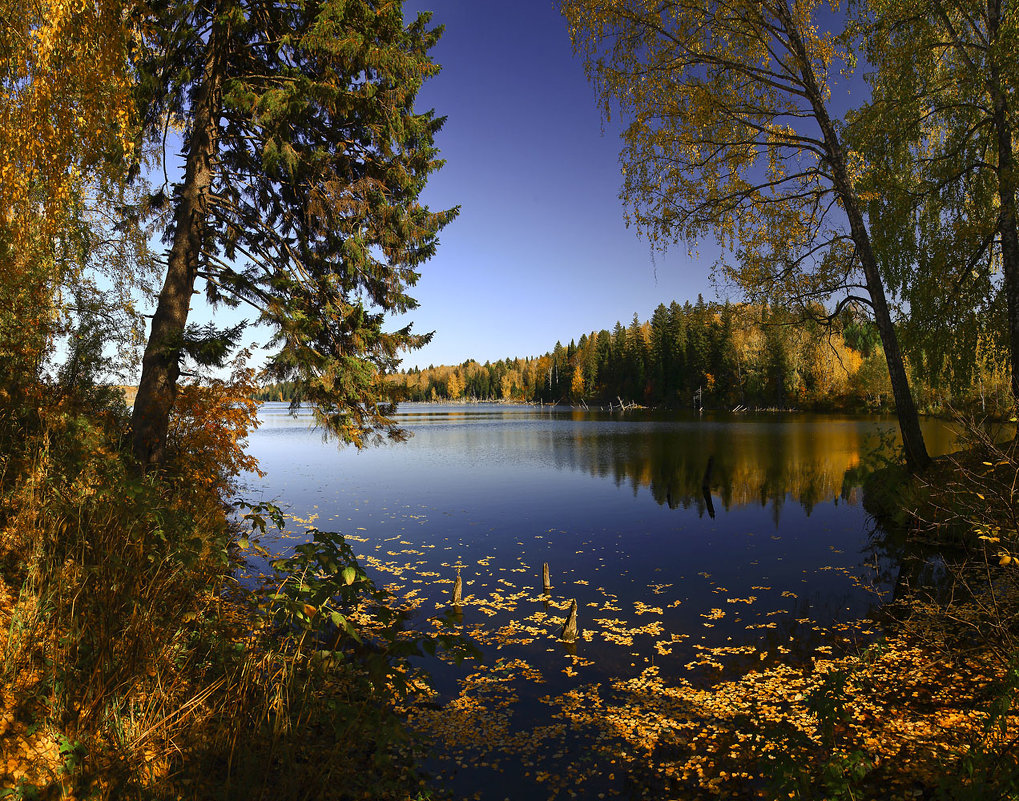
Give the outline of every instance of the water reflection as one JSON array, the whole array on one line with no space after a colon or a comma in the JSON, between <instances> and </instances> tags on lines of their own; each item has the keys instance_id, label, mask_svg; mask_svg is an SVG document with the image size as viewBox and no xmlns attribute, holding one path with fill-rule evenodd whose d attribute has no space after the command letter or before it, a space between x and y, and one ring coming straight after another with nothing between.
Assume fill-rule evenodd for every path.
<instances>
[{"instance_id":1,"label":"water reflection","mask_svg":"<svg viewBox=\"0 0 1019 801\"><path fill-rule=\"evenodd\" d=\"M284 406L265 405L251 446L267 475L250 490L278 500L323 529L343 531L371 576L417 606L413 623L425 625L441 610L482 647L493 670L520 659L541 681L499 679L517 695L513 721L522 728L547 724L547 698L563 697L583 683L609 688L617 677L636 677L652 665L667 679L706 685L720 678L781 660L809 659L824 637L871 637L869 617L899 585L928 579L910 567L903 568L896 543L876 535L863 507L861 485L866 472L894 451L895 419L799 415L623 414L514 406L403 406L399 419L415 436L404 444L359 452L326 443L309 428L309 417L289 418ZM449 789L464 797L485 786L486 799L535 795L519 771L520 787L466 770ZM434 681L444 703L458 696L472 667L434 667ZM938 421L927 421L925 431L932 454L951 447L948 429ZM568 610L575 600L582 634L572 646L560 641ZM302 520L275 547L284 550L305 534ZM461 604L455 604L457 575L462 572Z\"/></svg>"},{"instance_id":2,"label":"water reflection","mask_svg":"<svg viewBox=\"0 0 1019 801\"><path fill-rule=\"evenodd\" d=\"M889 417L854 418L842 416L795 414L748 415L661 413L613 413L556 407L408 404L401 406L397 421L415 435L410 442L395 447L407 462L422 454L448 453L482 468L512 465L535 468L545 465L558 469L583 472L638 491L644 487L657 504L673 509L693 510L700 516L747 506L767 507L772 521L777 527L785 504L793 500L809 515L819 503L860 503L860 486L867 473L895 458L898 439L896 419ZM310 415L289 416L285 404L264 404L260 414L264 433L293 434L310 426ZM955 440L947 423L926 419L922 427L932 456L950 451Z\"/></svg>"},{"instance_id":3,"label":"water reflection","mask_svg":"<svg viewBox=\"0 0 1019 801\"><path fill-rule=\"evenodd\" d=\"M715 498L724 511L745 506L771 507L772 520L777 526L783 505L791 498L809 515L819 503L859 503L860 483L867 472L895 457L895 420L852 419L823 416L714 417L633 421L628 425L619 425L617 417L610 430L594 424L590 413L573 412L571 435L554 437L550 443L555 464L612 479L616 484L648 489L655 502L673 509L695 509L699 515L715 516ZM925 432L932 455L947 452L953 441L949 429L938 421L928 421Z\"/></svg>"}]
</instances>

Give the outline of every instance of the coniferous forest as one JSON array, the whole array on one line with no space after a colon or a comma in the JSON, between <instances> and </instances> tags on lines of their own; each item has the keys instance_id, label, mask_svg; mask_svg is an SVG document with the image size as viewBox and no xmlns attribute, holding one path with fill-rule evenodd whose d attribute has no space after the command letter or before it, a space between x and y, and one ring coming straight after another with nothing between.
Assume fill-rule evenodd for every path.
<instances>
[{"instance_id":1,"label":"coniferous forest","mask_svg":"<svg viewBox=\"0 0 1019 801\"><path fill-rule=\"evenodd\" d=\"M644 323L635 314L628 327L617 321L613 328L585 334L540 356L405 370L388 377L397 397L413 401L494 401L543 403L632 404L667 408L770 409L877 411L895 408L878 333L870 321L847 310L834 320L761 305L705 302L700 296L695 303L659 305ZM991 354L970 365L925 378L913 370L913 386L923 412L944 412L946 408L979 408L983 413L998 414L1008 411L1009 387L1005 353ZM257 397L264 400L291 400L294 394L285 386L262 389Z\"/></svg>"}]
</instances>

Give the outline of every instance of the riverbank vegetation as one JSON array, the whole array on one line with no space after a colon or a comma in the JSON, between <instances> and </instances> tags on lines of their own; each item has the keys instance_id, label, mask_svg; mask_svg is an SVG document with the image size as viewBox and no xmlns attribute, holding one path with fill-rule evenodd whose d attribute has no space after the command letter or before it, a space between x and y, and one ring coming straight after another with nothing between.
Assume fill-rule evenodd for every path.
<instances>
[{"instance_id":1,"label":"riverbank vegetation","mask_svg":"<svg viewBox=\"0 0 1019 801\"><path fill-rule=\"evenodd\" d=\"M417 687L407 657L456 641L409 631L396 602L374 586L339 539L318 532L284 558L258 551L253 536L283 518L275 508L244 505L235 479L258 466L243 448L255 419L254 376L237 345L244 325L195 325L188 320L200 276L210 304L248 305L277 335L269 372L299 384L320 405L322 425L359 445L381 432L398 437L374 388L401 348L421 342L408 329L385 331L385 313L414 307L405 291L435 247L435 234L456 211L432 213L417 198L437 160L432 138L441 121L412 109L420 83L438 69L427 54L439 35L424 14L405 23L401 4L325 3L310 6L249 3L15 2L0 3L0 697L0 796L18 798L271 798L414 797L420 784L413 762L395 752L407 740L395 707ZM263 574L242 585L238 578L252 553ZM122 390L141 371L131 410ZM159 232L170 247L160 256L150 249ZM176 146L184 151L183 169L173 166Z\"/></svg>"},{"instance_id":2,"label":"riverbank vegetation","mask_svg":"<svg viewBox=\"0 0 1019 801\"><path fill-rule=\"evenodd\" d=\"M86 383L70 386L45 382L20 387L19 401L0 420L3 468L0 480L0 786L6 796L29 799L84 798L408 798L418 794L420 779L407 759L405 725L394 710L418 690L419 678L405 660L425 647L456 646L451 638L405 632L397 604L372 584L341 540L309 531L310 544L273 563L263 579L240 586L236 573L253 547L250 539L280 514L269 508L239 507L244 523L228 516L238 474L258 467L244 452L246 436L256 422L250 371L241 371L232 380L183 387L168 431L168 468L156 476L136 471L125 431L129 414L118 391Z\"/></svg>"}]
</instances>

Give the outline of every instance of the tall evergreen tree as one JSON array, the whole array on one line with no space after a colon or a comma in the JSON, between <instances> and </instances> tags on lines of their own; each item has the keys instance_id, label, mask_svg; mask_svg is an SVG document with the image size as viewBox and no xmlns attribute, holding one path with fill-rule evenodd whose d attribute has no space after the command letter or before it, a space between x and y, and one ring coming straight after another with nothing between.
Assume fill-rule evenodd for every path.
<instances>
[{"instance_id":1,"label":"tall evergreen tree","mask_svg":"<svg viewBox=\"0 0 1019 801\"><path fill-rule=\"evenodd\" d=\"M682 391L686 369L686 361L685 357L687 337L686 316L683 309L677 302L673 301L670 305L669 310L667 345L667 364L666 369L667 383L666 398L669 403L676 403Z\"/></svg>"},{"instance_id":2,"label":"tall evergreen tree","mask_svg":"<svg viewBox=\"0 0 1019 801\"><path fill-rule=\"evenodd\" d=\"M198 332L188 325L191 297L200 278L210 302L251 306L256 320L273 330L269 377L295 383L295 402L312 402L318 422L338 436L359 446L382 436L400 437L381 394L381 376L397 364L399 351L426 341L406 328L384 331L385 313L406 311L417 304L406 292L418 277L417 269L435 250L437 232L455 216L456 209L434 213L418 201L428 175L440 165L432 140L443 120L413 107L421 82L439 70L427 53L440 35L423 13L406 26L401 3L360 0L197 0L154 9L151 24L145 25L148 59L140 66L148 135L163 140L167 124L183 127L184 177L169 189L173 220L167 232L166 276L151 327L133 419L135 454L145 468L164 461L167 424L184 354L211 361L222 356L235 332Z\"/></svg>"},{"instance_id":3,"label":"tall evergreen tree","mask_svg":"<svg viewBox=\"0 0 1019 801\"><path fill-rule=\"evenodd\" d=\"M598 333L595 351L595 371L597 375L597 384L600 392L606 390L612 373L612 336L607 330L603 329Z\"/></svg>"},{"instance_id":4,"label":"tall evergreen tree","mask_svg":"<svg viewBox=\"0 0 1019 801\"><path fill-rule=\"evenodd\" d=\"M698 295L697 304L687 311L687 344L685 358L688 368L684 401L688 402L693 393L702 388L712 367L711 365L709 319L710 313L701 295Z\"/></svg>"},{"instance_id":5,"label":"tall evergreen tree","mask_svg":"<svg viewBox=\"0 0 1019 801\"><path fill-rule=\"evenodd\" d=\"M727 300L720 310L714 340L715 354L712 361L717 367L716 381L719 394L724 403L731 406L743 399L740 371L735 346L734 328L735 324L735 311Z\"/></svg>"},{"instance_id":6,"label":"tall evergreen tree","mask_svg":"<svg viewBox=\"0 0 1019 801\"><path fill-rule=\"evenodd\" d=\"M639 316L635 313L626 333L624 356L624 394L629 398L635 400L643 400L646 375L646 348Z\"/></svg>"},{"instance_id":7,"label":"tall evergreen tree","mask_svg":"<svg viewBox=\"0 0 1019 801\"><path fill-rule=\"evenodd\" d=\"M668 313L664 304L659 304L653 312L650 322L650 349L648 355L648 379L650 391L649 400L660 401L664 399L665 368L665 359Z\"/></svg>"}]
</instances>

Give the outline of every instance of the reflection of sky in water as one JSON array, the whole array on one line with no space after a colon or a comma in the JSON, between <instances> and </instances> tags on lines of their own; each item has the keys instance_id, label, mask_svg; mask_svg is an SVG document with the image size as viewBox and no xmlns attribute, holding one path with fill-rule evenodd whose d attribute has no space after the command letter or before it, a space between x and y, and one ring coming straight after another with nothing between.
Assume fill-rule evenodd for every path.
<instances>
[{"instance_id":1,"label":"reflection of sky in water","mask_svg":"<svg viewBox=\"0 0 1019 801\"><path fill-rule=\"evenodd\" d=\"M856 484L844 486L847 470L858 467L880 443L882 432L894 431L894 422L810 416L720 420L676 417L645 421L559 410L550 413L527 407L432 407L411 404L399 420L415 434L408 442L359 452L323 442L320 433L308 429L308 417L291 418L280 404L263 407L263 427L252 437L252 449L270 475L266 488L296 510L311 500L359 490L376 499L390 497L491 510L512 510L516 515L541 518L551 511L582 523L590 503L605 513L621 512L628 520L635 512L593 477L606 478L638 495L648 490L657 503L674 506L693 505L703 512L702 481L709 456L713 458L711 488L718 507L764 504L785 509L787 494L807 507L842 496ZM945 449L937 423L928 433L934 453Z\"/></svg>"},{"instance_id":2,"label":"reflection of sky in water","mask_svg":"<svg viewBox=\"0 0 1019 801\"><path fill-rule=\"evenodd\" d=\"M643 599L649 584L671 584L670 592L686 600L669 614L688 623L717 601L711 584L745 596L751 585L776 585L772 593L795 592L831 618L864 613L873 599L835 571L859 568L867 546L868 523L854 482L845 482L846 470L857 467L892 422L808 416L721 420L661 416L657 419L619 420L606 414L514 407L408 406L400 421L415 433L409 442L360 451L339 448L308 428L308 417L290 418L282 405L263 406L263 425L251 438L251 448L268 477L251 481L248 497L278 501L298 517L317 514L317 527L370 538L354 547L361 554L385 555L381 541L390 536L434 547L427 560L431 566L495 557L490 565L464 571L468 590L477 594L503 570L526 565L526 572L511 575L525 587L534 582L542 562L549 561L563 591L578 578L592 583L569 587L583 604L596 601L596 587L630 600ZM712 456L711 491L716 518L708 516L701 486L708 458ZM440 602L449 588L441 585L428 594Z\"/></svg>"},{"instance_id":3,"label":"reflection of sky in water","mask_svg":"<svg viewBox=\"0 0 1019 801\"><path fill-rule=\"evenodd\" d=\"M512 609L488 617L467 603L463 622L493 630L543 610L539 595L541 563L550 563L555 597L578 600L581 627L594 635L576 650L594 661L574 678L563 675L565 655L552 634L531 644L505 646L497 655L525 659L547 677L540 694L563 692L579 682L637 675L650 664L660 665L664 674L697 680L698 672L686 668L702 646L750 644L773 655L784 648L805 649L817 642L816 628L864 617L878 598L864 587L891 590L898 567L870 545L871 524L860 502L859 475L895 421L814 416L775 416L722 419L659 415L625 418L606 414L514 407L406 406L400 422L415 434L408 442L359 452L323 441L305 417L295 420L271 403L262 409L263 426L251 436L251 450L268 476L249 481L248 500L275 500L296 516L318 515L315 526L365 539L351 543L380 585L395 582L425 598L417 618L427 618L448 601L455 564L463 564L464 596L479 598L530 590ZM638 635L627 646L608 642L597 619L623 619L630 627L661 621L661 635ZM442 668L436 673L439 690L452 694L463 670ZM943 452L949 445L942 425L932 423L927 430L931 452ZM713 462L710 484L715 517L708 515L701 485L709 456ZM664 656L654 646L674 634L683 638ZM420 570L436 570L447 584L415 576ZM637 614L638 601L663 610L661 614ZM737 669L749 659L736 657L725 663ZM713 608L726 614L712 621Z\"/></svg>"}]
</instances>

